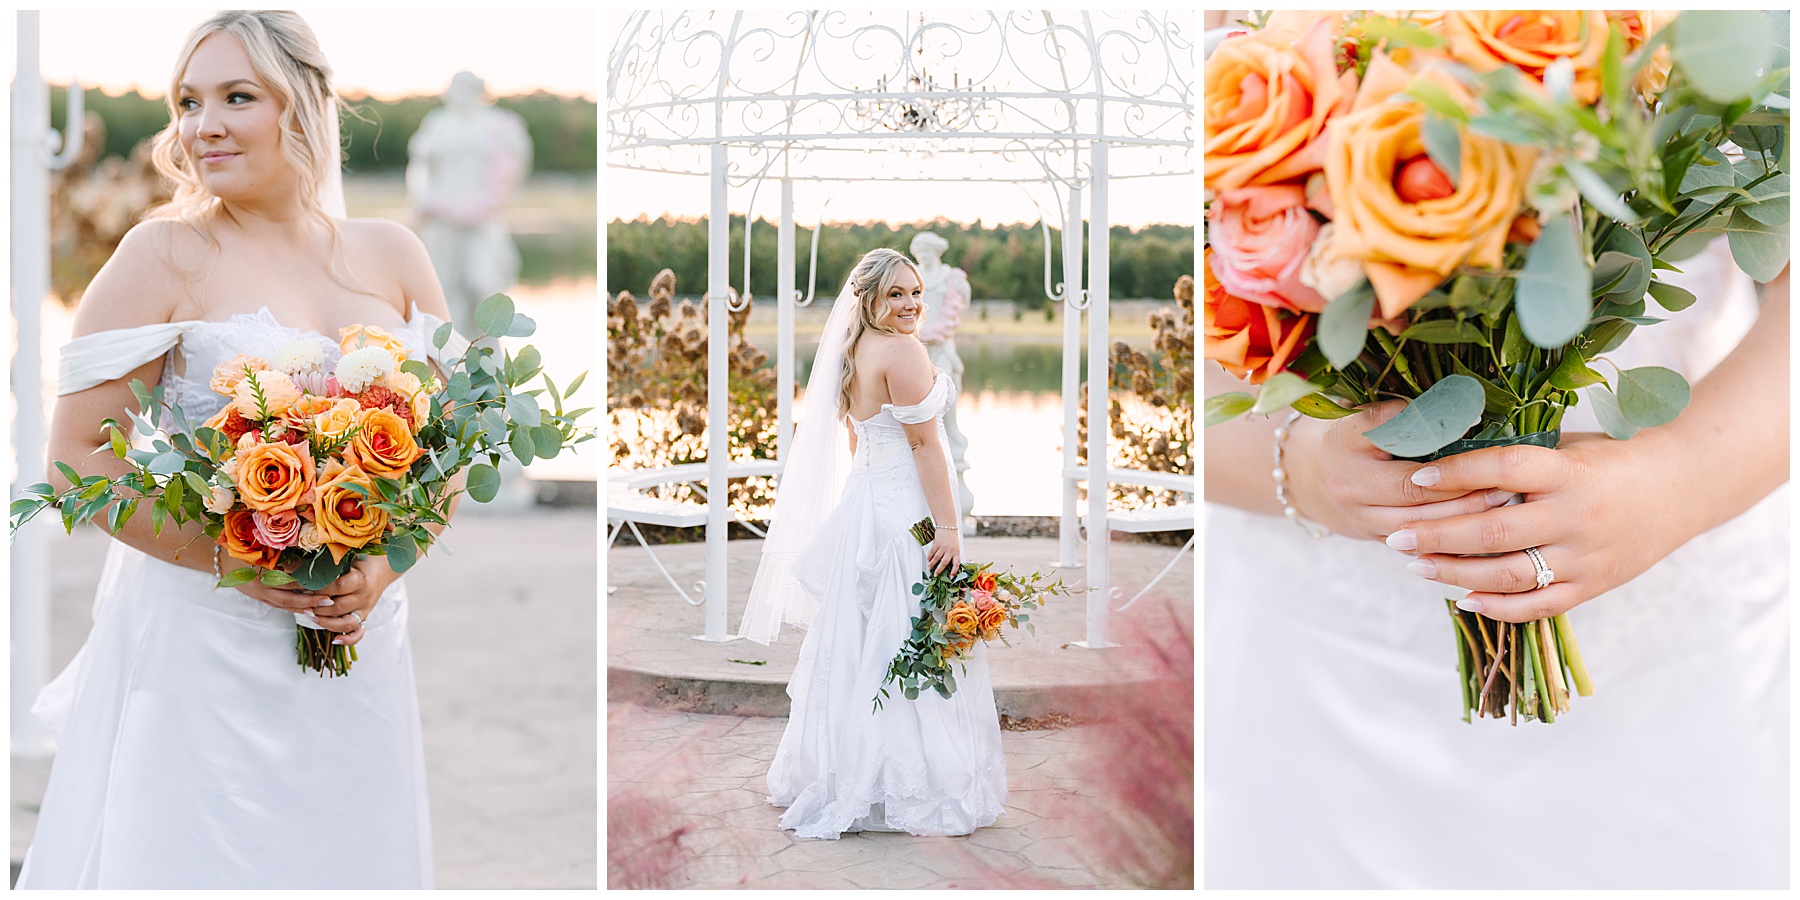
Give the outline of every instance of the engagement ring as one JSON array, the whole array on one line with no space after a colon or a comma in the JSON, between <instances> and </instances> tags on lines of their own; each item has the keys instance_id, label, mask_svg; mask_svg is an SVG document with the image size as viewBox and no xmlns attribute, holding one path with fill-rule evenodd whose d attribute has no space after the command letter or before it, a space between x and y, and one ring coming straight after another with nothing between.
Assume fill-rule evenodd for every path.
<instances>
[{"instance_id":1,"label":"engagement ring","mask_svg":"<svg viewBox=\"0 0 1800 900\"><path fill-rule=\"evenodd\" d=\"M1553 583L1555 578L1553 570L1547 565L1537 547L1528 547L1523 551L1532 562L1536 573L1536 589L1541 589Z\"/></svg>"}]
</instances>

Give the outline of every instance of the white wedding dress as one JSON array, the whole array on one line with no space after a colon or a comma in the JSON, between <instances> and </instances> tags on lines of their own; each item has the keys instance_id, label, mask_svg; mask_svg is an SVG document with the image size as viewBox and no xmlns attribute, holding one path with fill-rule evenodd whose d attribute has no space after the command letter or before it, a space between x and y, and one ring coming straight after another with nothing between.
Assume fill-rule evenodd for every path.
<instances>
[{"instance_id":1,"label":"white wedding dress","mask_svg":"<svg viewBox=\"0 0 1800 900\"><path fill-rule=\"evenodd\" d=\"M213 574L171 565L112 541L101 575L89 638L65 670L44 689L33 709L54 735L58 748L34 837L19 879L19 888L429 888L433 868L419 715L408 632L408 598L403 578L388 588L371 614L350 675L330 679L302 669L295 658L295 618L232 589L215 589ZM267 358L296 340L317 339L332 366L340 356L336 340L281 325L266 308L222 322L190 321L105 332L78 339L65 348L59 388L65 394L113 379L166 353L162 382L168 399L195 425L213 416L226 400L207 386L214 366L241 352ZM414 358L423 358L439 320L417 311L397 333ZM192 550L208 559L213 549L203 537ZM176 353L185 357L185 374L176 374Z\"/></svg>"},{"instance_id":2,"label":"white wedding dress","mask_svg":"<svg viewBox=\"0 0 1800 900\"><path fill-rule=\"evenodd\" d=\"M940 371L927 398L913 406L884 405L877 415L853 424L858 444L839 503L793 567L793 575L818 603L789 686L792 712L767 778L771 804L787 808L780 826L806 838L836 839L844 832L867 830L905 831L918 835L963 835L994 822L1002 812L1007 787L998 720L984 646L978 643L969 662L956 664L957 691L948 700L927 689L915 700L906 699L895 682L880 710L871 710L891 660L909 635L921 602L911 589L924 578L926 554L907 529L930 514L912 453L901 425L936 421L939 441L947 446L942 416L956 398L951 378Z\"/></svg>"},{"instance_id":3,"label":"white wedding dress","mask_svg":"<svg viewBox=\"0 0 1800 900\"><path fill-rule=\"evenodd\" d=\"M1736 519L1689 542L1630 583L1569 613L1596 691L1551 724L1461 719L1454 638L1440 587L1406 572L1407 557L1374 542L1335 537L1314 541L1283 519L1208 506L1205 560L1205 888L1783 888L1788 881L1788 500L1785 486ZM1730 351L1756 314L1748 282L1719 252L1722 241L1706 254L1679 263L1700 302L1660 324L1639 329L1613 357L1624 367L1661 363L1696 378ZM1579 406L1570 413L1566 430L1599 431Z\"/></svg>"}]
</instances>

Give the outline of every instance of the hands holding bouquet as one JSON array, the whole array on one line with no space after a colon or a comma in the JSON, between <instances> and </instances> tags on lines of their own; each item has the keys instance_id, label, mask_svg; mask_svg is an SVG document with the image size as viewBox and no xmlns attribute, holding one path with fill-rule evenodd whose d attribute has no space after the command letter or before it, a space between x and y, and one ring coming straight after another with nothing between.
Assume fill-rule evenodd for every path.
<instances>
[{"instance_id":1,"label":"hands holding bouquet","mask_svg":"<svg viewBox=\"0 0 1800 900\"><path fill-rule=\"evenodd\" d=\"M1772 292L1762 324L1698 390L1665 367L1620 368L1607 357L1636 329L1658 324L1646 301L1675 314L1697 297L1657 277L1722 233L1738 266L1759 281L1770 282L1787 266L1787 73L1785 13L1449 12L1396 18L1375 14L1276 14L1220 41L1207 67L1206 356L1262 390L1218 394L1207 401L1207 425L1290 406L1292 418L1274 431L1280 509L1415 555L1413 573L1476 592L1455 604L1467 712L1502 715L1506 706L1549 721L1586 678L1560 613L1632 578L1692 536L1736 514L1785 479L1785 383L1767 370L1785 366L1786 290ZM1564 411L1585 399L1616 443L1559 436ZM1779 395L1780 429L1763 426L1744 410L1758 389ZM1725 452L1751 457L1736 477L1711 478Z\"/></svg>"},{"instance_id":2,"label":"hands holding bouquet","mask_svg":"<svg viewBox=\"0 0 1800 900\"><path fill-rule=\"evenodd\" d=\"M347 675L364 625L382 592L431 548L461 493L487 503L499 490L498 462L507 455L526 465L594 437L575 422L590 409L564 410L564 397L581 387L580 375L560 393L531 345L504 354L473 344L443 372L412 358L398 338L376 327L350 326L341 335L342 360L328 369L324 348L316 339L299 340L266 359L241 354L216 368L210 387L229 400L219 412L196 429L183 409L167 401L162 388L131 383L139 408L129 413L134 432L150 440L148 449L133 447L116 420L105 421L112 454L129 467L125 475L82 475L64 461L54 463L71 487L36 484L10 507L13 529L47 509L58 509L66 530L91 519L115 534L146 504L154 533L195 522L217 545L214 558L219 587L236 587L261 602L297 613L296 653L301 666L324 674ZM477 309L477 323L487 337L528 337L536 326L503 295L494 295ZM447 323L432 338L441 351L454 335ZM164 436L156 426L166 415L175 427ZM541 375L543 387L524 389ZM225 568L224 557L243 564Z\"/></svg>"}]
</instances>

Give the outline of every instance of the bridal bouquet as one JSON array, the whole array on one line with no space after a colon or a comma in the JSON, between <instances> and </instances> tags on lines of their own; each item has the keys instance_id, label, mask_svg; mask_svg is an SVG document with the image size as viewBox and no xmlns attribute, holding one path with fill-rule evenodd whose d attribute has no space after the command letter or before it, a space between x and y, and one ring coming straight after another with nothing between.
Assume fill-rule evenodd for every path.
<instances>
[{"instance_id":1,"label":"bridal bouquet","mask_svg":"<svg viewBox=\"0 0 1800 900\"><path fill-rule=\"evenodd\" d=\"M521 389L541 373L540 355L529 344L496 360L494 350L474 345L439 378L423 360L410 359L401 341L378 327L357 325L341 331L342 359L327 372L324 349L316 340L300 339L267 359L241 354L219 365L211 375L210 388L229 399L224 408L198 428L156 388L132 382L139 409L130 413L136 432L152 440L148 449L133 448L116 420L106 421L112 452L133 469L119 478L80 474L64 461L54 464L73 486L59 493L46 483L32 486L10 507L13 529L48 508L59 509L65 529L93 519L114 533L147 501L155 534L169 523L199 522L225 553L250 565L224 574L217 586L230 588L257 579L270 587L294 584L315 591L335 582L359 556L384 556L395 572L408 571L436 539L426 525L447 525L449 502L461 492L486 503L499 491L498 462L508 454L524 465L594 437L574 424L588 409L564 411L563 400L583 382L580 375L561 394L546 374L541 388ZM331 643L333 634L304 622L297 627L296 652L300 666L331 676L348 674L356 648ZM536 325L501 294L479 306L476 320L486 336L529 336ZM167 414L177 429L160 437L154 424ZM441 350L452 336L447 323L432 338ZM462 488L451 480L467 469ZM549 410L536 398L548 395Z\"/></svg>"},{"instance_id":2,"label":"bridal bouquet","mask_svg":"<svg viewBox=\"0 0 1800 900\"><path fill-rule=\"evenodd\" d=\"M963 563L957 567L935 574L927 572L911 590L921 597L920 613L914 617L911 635L891 661L878 696L873 699L873 709L878 710L889 693L886 685L898 681L906 699L916 699L923 689L932 689L947 700L958 688L951 668L954 661L968 659L977 641L999 640L1010 646L1002 629L1022 627L1035 635L1028 611L1042 608L1050 595L1074 593L1058 579L1051 579L1034 572L1027 576L992 571L992 563ZM936 535L930 518L913 526L911 532L921 545L928 545Z\"/></svg>"},{"instance_id":3,"label":"bridal bouquet","mask_svg":"<svg viewBox=\"0 0 1800 900\"><path fill-rule=\"evenodd\" d=\"M1482 447L1519 443L1555 448L1564 412L1586 398L1607 433L1618 440L1674 419L1690 400L1685 378L1663 367L1620 368L1607 357L1638 328L1662 322L1645 300L1673 314L1697 298L1658 277L1723 233L1737 265L1761 283L1776 277L1788 261L1788 72L1786 11L1452 11L1437 13L1276 13L1223 38L1207 62L1205 82L1205 356L1261 389L1208 398L1205 424L1287 408L1321 419L1351 415L1350 407L1393 398L1410 400L1406 410L1365 435L1394 458L1427 460ZM1592 688L1564 617L1517 626L1491 621L1453 606L1465 716L1520 714L1548 722Z\"/></svg>"}]
</instances>

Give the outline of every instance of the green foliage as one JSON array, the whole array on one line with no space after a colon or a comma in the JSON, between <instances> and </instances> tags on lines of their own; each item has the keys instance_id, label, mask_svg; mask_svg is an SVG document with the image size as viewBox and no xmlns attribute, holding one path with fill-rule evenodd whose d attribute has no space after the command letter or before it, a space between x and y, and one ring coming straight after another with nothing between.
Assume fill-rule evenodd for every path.
<instances>
[{"instance_id":1,"label":"green foliage","mask_svg":"<svg viewBox=\"0 0 1800 900\"><path fill-rule=\"evenodd\" d=\"M1044 244L1037 224L972 225L942 220L897 226L879 222L827 225L819 237L816 295L833 295L863 252L878 246L906 251L914 234L928 229L950 242L945 261L966 271L975 300L1007 299L1035 311L1047 305L1043 290ZM610 221L607 226L606 282L616 290L649 284L661 268L671 269L677 281L698 294L707 282L707 227L704 220L658 220ZM1134 231L1123 226L1111 228L1110 289L1114 298L1161 297L1181 275L1191 273L1194 256L1194 229L1188 226L1153 225ZM776 294L778 228L760 217L753 224L750 291L753 296L770 297ZM744 230L744 217L733 215L728 231L734 283L741 289ZM804 291L809 281L811 228L798 228L796 286ZM1055 272L1061 272L1062 241L1052 238L1051 257Z\"/></svg>"}]
</instances>

